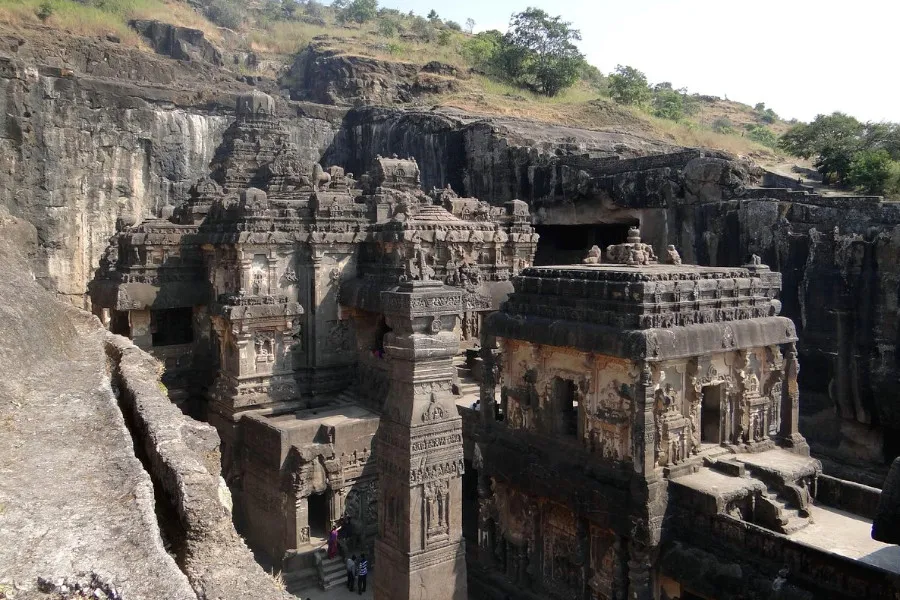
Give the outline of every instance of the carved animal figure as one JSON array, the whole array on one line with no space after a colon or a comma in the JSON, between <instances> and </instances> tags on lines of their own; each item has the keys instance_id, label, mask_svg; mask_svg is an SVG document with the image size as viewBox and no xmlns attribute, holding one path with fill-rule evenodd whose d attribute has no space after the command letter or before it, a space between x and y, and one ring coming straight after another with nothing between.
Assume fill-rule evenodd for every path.
<instances>
[{"instance_id":1,"label":"carved animal figure","mask_svg":"<svg viewBox=\"0 0 900 600\"><path fill-rule=\"evenodd\" d=\"M593 245L589 251L587 255L583 260L583 264L601 264L601 250L597 245Z\"/></svg>"},{"instance_id":2,"label":"carved animal figure","mask_svg":"<svg viewBox=\"0 0 900 600\"><path fill-rule=\"evenodd\" d=\"M313 183L315 188L320 191L324 191L327 190L331 183L332 178L330 173L326 172L319 163L316 163L313 168Z\"/></svg>"}]
</instances>

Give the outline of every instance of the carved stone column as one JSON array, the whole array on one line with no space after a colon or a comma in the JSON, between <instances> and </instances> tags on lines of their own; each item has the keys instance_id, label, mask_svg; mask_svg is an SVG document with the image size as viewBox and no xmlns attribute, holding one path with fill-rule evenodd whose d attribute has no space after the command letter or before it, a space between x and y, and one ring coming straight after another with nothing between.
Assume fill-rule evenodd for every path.
<instances>
[{"instance_id":1,"label":"carved stone column","mask_svg":"<svg viewBox=\"0 0 900 600\"><path fill-rule=\"evenodd\" d=\"M799 387L798 383L799 365L796 343L789 343L784 353L784 370L785 384L782 388L782 399L781 412L782 416L781 429L781 436L788 446L800 454L809 455L809 447L805 439L799 432Z\"/></svg>"},{"instance_id":2,"label":"carved stone column","mask_svg":"<svg viewBox=\"0 0 900 600\"><path fill-rule=\"evenodd\" d=\"M463 459L461 421L451 392L452 358L458 351L458 337L453 331L463 306L463 291L432 281L413 281L402 284L396 291L382 292L383 312L391 332L385 335L385 352L391 364L391 384L375 440L379 480L379 530L375 548L374 591L376 600L409 600L416 597L434 600L463 600L467 598L465 555L461 518Z\"/></svg>"},{"instance_id":3,"label":"carved stone column","mask_svg":"<svg viewBox=\"0 0 900 600\"><path fill-rule=\"evenodd\" d=\"M653 377L652 369L649 362L642 362L640 378L636 387L636 420L632 435L633 439L633 456L635 472L642 474L648 478L653 476L656 460L656 429L654 412Z\"/></svg>"}]
</instances>

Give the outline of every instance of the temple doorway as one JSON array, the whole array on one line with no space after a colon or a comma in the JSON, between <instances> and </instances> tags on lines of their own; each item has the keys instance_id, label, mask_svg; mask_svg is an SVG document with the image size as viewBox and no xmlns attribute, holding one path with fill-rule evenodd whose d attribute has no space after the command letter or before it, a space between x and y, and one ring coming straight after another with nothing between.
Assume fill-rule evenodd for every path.
<instances>
[{"instance_id":1,"label":"temple doorway","mask_svg":"<svg viewBox=\"0 0 900 600\"><path fill-rule=\"evenodd\" d=\"M308 520L311 538L326 539L329 531L330 515L328 499L325 493L311 494L307 499L308 515Z\"/></svg>"},{"instance_id":2,"label":"temple doorway","mask_svg":"<svg viewBox=\"0 0 900 600\"><path fill-rule=\"evenodd\" d=\"M723 392L723 385L716 385L704 386L701 391L701 420L700 427L702 444L719 444L722 442L721 429L721 423Z\"/></svg>"}]
</instances>

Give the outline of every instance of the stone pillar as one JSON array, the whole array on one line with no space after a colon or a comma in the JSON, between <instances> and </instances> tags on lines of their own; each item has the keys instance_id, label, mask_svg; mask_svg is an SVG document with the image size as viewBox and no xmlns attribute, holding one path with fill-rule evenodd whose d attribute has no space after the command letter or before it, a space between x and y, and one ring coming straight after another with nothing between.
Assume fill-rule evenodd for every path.
<instances>
[{"instance_id":1,"label":"stone pillar","mask_svg":"<svg viewBox=\"0 0 900 600\"><path fill-rule=\"evenodd\" d=\"M788 446L800 454L809 455L809 447L805 439L799 432L799 388L798 384L799 364L796 343L789 343L786 348L784 355L785 367L784 371L785 383L782 387L782 393L781 412L782 416L781 427L781 436Z\"/></svg>"},{"instance_id":2,"label":"stone pillar","mask_svg":"<svg viewBox=\"0 0 900 600\"><path fill-rule=\"evenodd\" d=\"M650 362L642 362L640 378L636 387L636 420L632 435L633 447L633 458L635 471L649 478L653 475L656 464L656 429L654 411L653 377Z\"/></svg>"},{"instance_id":3,"label":"stone pillar","mask_svg":"<svg viewBox=\"0 0 900 600\"><path fill-rule=\"evenodd\" d=\"M379 474L378 531L373 569L375 600L405 600L424 598L431 600L465 600L467 596L465 557L461 518L463 459L461 421L451 392L452 358L459 349L458 335L454 333L457 315L463 311L463 291L434 281L413 281L402 284L396 291L382 292L382 303L387 325L392 329L385 337L385 352L391 364L391 384L375 439L375 450Z\"/></svg>"}]
</instances>

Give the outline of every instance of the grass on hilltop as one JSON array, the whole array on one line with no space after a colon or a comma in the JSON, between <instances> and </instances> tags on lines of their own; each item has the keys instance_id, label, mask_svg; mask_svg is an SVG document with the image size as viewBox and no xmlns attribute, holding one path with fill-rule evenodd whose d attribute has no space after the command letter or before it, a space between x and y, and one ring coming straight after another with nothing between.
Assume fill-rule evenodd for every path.
<instances>
[{"instance_id":1,"label":"grass on hilltop","mask_svg":"<svg viewBox=\"0 0 900 600\"><path fill-rule=\"evenodd\" d=\"M465 51L470 36L438 20L432 21L394 11L385 11L379 18L363 24L341 23L333 9L321 6L313 19L301 6L292 19L278 13L276 0L235 4L236 0L200 0L204 2L230 2L247 16L233 33L216 25L183 0L0 0L0 22L15 26L47 26L90 38L114 35L126 46L146 48L139 35L126 24L132 19L153 19L202 30L210 41L229 50L252 51L265 60L259 64L287 64L293 55L318 38L323 44L343 54L419 64L437 60L465 71L472 66ZM703 100L699 113L677 122L654 117L644 110L614 103L600 86L583 81L551 98L485 75L475 74L459 82L457 91L424 99L431 104L456 108L484 115L510 116L588 129L617 129L662 140L677 145L716 148L762 160L773 160L777 152L742 135L741 131L757 121L752 107L726 100ZM725 119L734 124L732 132L714 132L714 122ZM776 134L783 134L789 125L780 120L767 126ZM396 25L386 34L384 23L387 19ZM273 77L274 72L259 73Z\"/></svg>"}]
</instances>

